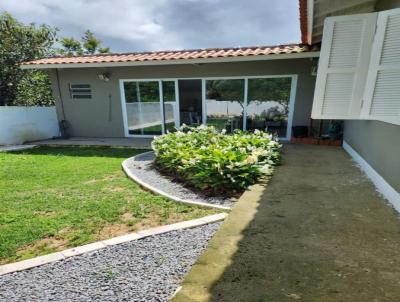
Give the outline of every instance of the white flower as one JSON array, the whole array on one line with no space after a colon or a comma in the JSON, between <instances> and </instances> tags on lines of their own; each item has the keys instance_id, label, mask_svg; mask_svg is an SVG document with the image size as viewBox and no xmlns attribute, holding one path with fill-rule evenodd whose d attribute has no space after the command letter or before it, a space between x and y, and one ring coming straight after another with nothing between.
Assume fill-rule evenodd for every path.
<instances>
[{"instance_id":1,"label":"white flower","mask_svg":"<svg viewBox=\"0 0 400 302\"><path fill-rule=\"evenodd\" d=\"M256 129L254 130L254 134L258 135L262 132L260 130Z\"/></svg>"},{"instance_id":2,"label":"white flower","mask_svg":"<svg viewBox=\"0 0 400 302\"><path fill-rule=\"evenodd\" d=\"M272 167L270 165L266 164L267 165L263 165L260 169L260 172L264 174L268 174L267 175L271 174L272 170Z\"/></svg>"},{"instance_id":3,"label":"white flower","mask_svg":"<svg viewBox=\"0 0 400 302\"><path fill-rule=\"evenodd\" d=\"M205 129L208 127L204 124L200 124L202 125L198 126L198 129L203 130L201 129Z\"/></svg>"},{"instance_id":4,"label":"white flower","mask_svg":"<svg viewBox=\"0 0 400 302\"><path fill-rule=\"evenodd\" d=\"M185 133L180 131L176 131L178 132L175 132L175 134L177 137L181 137L185 135Z\"/></svg>"},{"instance_id":5,"label":"white flower","mask_svg":"<svg viewBox=\"0 0 400 302\"><path fill-rule=\"evenodd\" d=\"M252 151L254 147L250 145L247 145L247 149L248 151Z\"/></svg>"},{"instance_id":6,"label":"white flower","mask_svg":"<svg viewBox=\"0 0 400 302\"><path fill-rule=\"evenodd\" d=\"M246 161L246 163L250 164L257 163L258 159L258 157L253 155L251 155L247 157L245 161Z\"/></svg>"},{"instance_id":7,"label":"white flower","mask_svg":"<svg viewBox=\"0 0 400 302\"><path fill-rule=\"evenodd\" d=\"M221 134L225 134L226 133L226 129L222 129L221 132Z\"/></svg>"},{"instance_id":8,"label":"white flower","mask_svg":"<svg viewBox=\"0 0 400 302\"><path fill-rule=\"evenodd\" d=\"M189 162L189 164L194 165L196 164L196 160L194 159L190 159Z\"/></svg>"},{"instance_id":9,"label":"white flower","mask_svg":"<svg viewBox=\"0 0 400 302\"><path fill-rule=\"evenodd\" d=\"M246 151L246 149L242 147L243 148L239 148L239 150L241 153L245 153Z\"/></svg>"},{"instance_id":10,"label":"white flower","mask_svg":"<svg viewBox=\"0 0 400 302\"><path fill-rule=\"evenodd\" d=\"M230 177L231 182L234 183L236 182L234 178L232 177Z\"/></svg>"},{"instance_id":11,"label":"white flower","mask_svg":"<svg viewBox=\"0 0 400 302\"><path fill-rule=\"evenodd\" d=\"M203 145L199 148L202 150L206 150L207 148L207 147Z\"/></svg>"},{"instance_id":12,"label":"white flower","mask_svg":"<svg viewBox=\"0 0 400 302\"><path fill-rule=\"evenodd\" d=\"M257 156L265 156L269 154L269 151L265 149L261 148L255 148L254 150L253 148L252 155Z\"/></svg>"}]
</instances>

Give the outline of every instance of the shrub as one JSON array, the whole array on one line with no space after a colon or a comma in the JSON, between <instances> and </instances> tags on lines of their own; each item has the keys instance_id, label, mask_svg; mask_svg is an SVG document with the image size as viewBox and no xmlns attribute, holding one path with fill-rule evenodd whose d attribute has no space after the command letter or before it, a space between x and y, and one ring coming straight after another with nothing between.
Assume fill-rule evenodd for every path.
<instances>
[{"instance_id":1,"label":"shrub","mask_svg":"<svg viewBox=\"0 0 400 302\"><path fill-rule=\"evenodd\" d=\"M200 189L207 193L232 193L242 191L255 182L264 175L271 175L273 168L279 161L281 145L267 133L257 130L253 133L244 132L236 130L233 134L225 134L225 132L217 132L214 127L202 125L196 128L184 126L177 131L155 138L152 144L156 157L154 163L159 170L183 180L193 187Z\"/></svg>"}]
</instances>

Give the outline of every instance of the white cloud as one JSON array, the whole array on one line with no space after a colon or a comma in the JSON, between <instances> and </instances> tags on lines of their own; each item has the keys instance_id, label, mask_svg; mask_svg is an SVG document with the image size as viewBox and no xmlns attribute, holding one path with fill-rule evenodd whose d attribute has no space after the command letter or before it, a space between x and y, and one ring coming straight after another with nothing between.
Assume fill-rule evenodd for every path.
<instances>
[{"instance_id":1,"label":"white cloud","mask_svg":"<svg viewBox=\"0 0 400 302\"><path fill-rule=\"evenodd\" d=\"M247 1L235 0L72 0L3 0L1 9L12 13L17 19L27 23L46 23L61 29L60 36L72 36L79 38L86 29L90 29L103 40L104 46L109 46L116 51L123 51L215 47L227 46L272 44L299 41L298 14L297 1L291 0L277 0L273 1L257 0Z\"/></svg>"}]
</instances>

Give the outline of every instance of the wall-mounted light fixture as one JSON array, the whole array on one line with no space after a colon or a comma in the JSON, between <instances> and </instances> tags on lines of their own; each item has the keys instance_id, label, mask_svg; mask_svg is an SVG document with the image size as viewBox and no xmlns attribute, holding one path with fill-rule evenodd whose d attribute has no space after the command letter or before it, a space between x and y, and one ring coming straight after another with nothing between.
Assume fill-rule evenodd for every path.
<instances>
[{"instance_id":1,"label":"wall-mounted light fixture","mask_svg":"<svg viewBox=\"0 0 400 302\"><path fill-rule=\"evenodd\" d=\"M317 76L318 68L318 66L313 66L311 70L311 75L313 76Z\"/></svg>"},{"instance_id":2,"label":"wall-mounted light fixture","mask_svg":"<svg viewBox=\"0 0 400 302\"><path fill-rule=\"evenodd\" d=\"M98 78L103 81L108 82L110 79L110 73L108 72L103 72L105 73L98 74Z\"/></svg>"},{"instance_id":3,"label":"wall-mounted light fixture","mask_svg":"<svg viewBox=\"0 0 400 302\"><path fill-rule=\"evenodd\" d=\"M313 76L317 76L318 70L318 63L319 59L317 58L310 58L310 60L312 64L311 71L311 75Z\"/></svg>"}]
</instances>

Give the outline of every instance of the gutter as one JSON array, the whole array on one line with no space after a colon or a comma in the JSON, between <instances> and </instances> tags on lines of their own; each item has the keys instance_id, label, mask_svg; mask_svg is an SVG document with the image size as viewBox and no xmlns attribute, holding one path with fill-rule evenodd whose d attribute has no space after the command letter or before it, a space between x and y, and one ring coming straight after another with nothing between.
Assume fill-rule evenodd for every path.
<instances>
[{"instance_id":1,"label":"gutter","mask_svg":"<svg viewBox=\"0 0 400 302\"><path fill-rule=\"evenodd\" d=\"M59 74L59 70L57 69L55 69L56 73L56 78L58 93L59 98L61 106L62 116L62 120L66 120L64 106L62 97L61 92L60 83Z\"/></svg>"}]
</instances>

